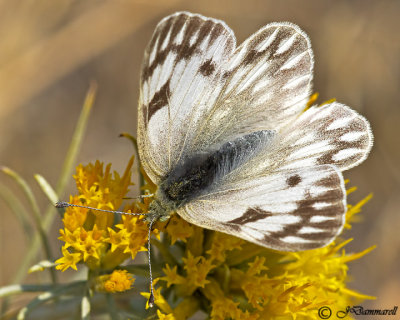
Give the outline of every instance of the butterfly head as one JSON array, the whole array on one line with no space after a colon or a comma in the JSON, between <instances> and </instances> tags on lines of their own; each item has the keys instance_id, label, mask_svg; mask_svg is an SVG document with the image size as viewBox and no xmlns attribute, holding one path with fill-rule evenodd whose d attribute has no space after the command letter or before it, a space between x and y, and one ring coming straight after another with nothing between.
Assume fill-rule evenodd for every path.
<instances>
[{"instance_id":1,"label":"butterfly head","mask_svg":"<svg viewBox=\"0 0 400 320\"><path fill-rule=\"evenodd\" d=\"M156 196L154 200L151 203L149 207L149 211L145 218L145 221L149 222L158 220L162 222L168 220L174 209L171 205L168 205L168 202L162 201Z\"/></svg>"}]
</instances>

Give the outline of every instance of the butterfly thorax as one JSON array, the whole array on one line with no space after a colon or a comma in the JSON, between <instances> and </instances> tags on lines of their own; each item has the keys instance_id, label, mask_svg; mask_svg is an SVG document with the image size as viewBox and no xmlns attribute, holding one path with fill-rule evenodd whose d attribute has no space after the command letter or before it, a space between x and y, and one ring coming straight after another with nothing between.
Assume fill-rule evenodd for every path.
<instances>
[{"instance_id":1,"label":"butterfly thorax","mask_svg":"<svg viewBox=\"0 0 400 320\"><path fill-rule=\"evenodd\" d=\"M263 130L241 136L231 141L224 143L218 147L212 148L205 152L200 152L185 159L178 165L169 172L160 185L157 195L160 207L170 211L175 211L191 201L198 199L205 194L209 194L213 191L213 187L234 170L240 168L241 165L257 154L260 149L264 148L265 144L268 143L273 135L273 131Z\"/></svg>"}]
</instances>

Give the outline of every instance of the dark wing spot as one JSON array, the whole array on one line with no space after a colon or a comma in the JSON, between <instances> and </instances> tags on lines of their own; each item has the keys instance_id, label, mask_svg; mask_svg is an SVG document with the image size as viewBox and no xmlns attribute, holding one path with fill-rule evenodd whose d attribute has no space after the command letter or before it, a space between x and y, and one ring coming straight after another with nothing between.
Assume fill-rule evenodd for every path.
<instances>
[{"instance_id":1,"label":"dark wing spot","mask_svg":"<svg viewBox=\"0 0 400 320\"><path fill-rule=\"evenodd\" d=\"M258 57L257 53L258 52L254 50L250 50L245 57L243 61L244 64L246 65L250 64Z\"/></svg>"},{"instance_id":2,"label":"dark wing spot","mask_svg":"<svg viewBox=\"0 0 400 320\"><path fill-rule=\"evenodd\" d=\"M328 164L333 164L336 162L333 160L333 156L336 151L337 153L337 150L335 148L334 150L326 153L321 156L317 159L317 164L321 165Z\"/></svg>"},{"instance_id":3,"label":"dark wing spot","mask_svg":"<svg viewBox=\"0 0 400 320\"><path fill-rule=\"evenodd\" d=\"M209 76L213 73L215 69L215 64L211 61L213 60L209 59L208 60L204 62L201 66L199 70L202 75L205 76Z\"/></svg>"},{"instance_id":4,"label":"dark wing spot","mask_svg":"<svg viewBox=\"0 0 400 320\"><path fill-rule=\"evenodd\" d=\"M264 219L268 217L272 216L272 214L268 212L262 210L258 208L248 208L245 213L240 217L227 222L228 223L238 224L242 225L247 223L254 222L258 220Z\"/></svg>"},{"instance_id":5,"label":"dark wing spot","mask_svg":"<svg viewBox=\"0 0 400 320\"><path fill-rule=\"evenodd\" d=\"M214 25L212 30L211 33L210 41L210 45L212 45L217 38L222 34L225 32L225 28L222 24L218 23Z\"/></svg>"},{"instance_id":6,"label":"dark wing spot","mask_svg":"<svg viewBox=\"0 0 400 320\"><path fill-rule=\"evenodd\" d=\"M297 175L290 176L287 180L286 182L288 186L293 187L297 186L302 180L300 176L296 174Z\"/></svg>"},{"instance_id":7,"label":"dark wing spot","mask_svg":"<svg viewBox=\"0 0 400 320\"><path fill-rule=\"evenodd\" d=\"M225 80L231 76L232 74L232 72L231 71L227 71L223 73L222 78Z\"/></svg>"},{"instance_id":8,"label":"dark wing spot","mask_svg":"<svg viewBox=\"0 0 400 320\"><path fill-rule=\"evenodd\" d=\"M170 95L169 80L160 88L161 89L157 92L156 92L152 100L150 101L148 109L148 121L150 120L154 113L160 109L168 104L168 100Z\"/></svg>"}]
</instances>

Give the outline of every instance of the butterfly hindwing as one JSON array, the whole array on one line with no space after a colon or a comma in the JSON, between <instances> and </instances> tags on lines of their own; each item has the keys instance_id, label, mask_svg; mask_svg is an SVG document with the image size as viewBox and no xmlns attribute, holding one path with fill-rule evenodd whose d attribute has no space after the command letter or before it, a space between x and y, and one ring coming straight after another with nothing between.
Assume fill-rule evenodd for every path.
<instances>
[{"instance_id":1,"label":"butterfly hindwing","mask_svg":"<svg viewBox=\"0 0 400 320\"><path fill-rule=\"evenodd\" d=\"M187 205L177 212L186 220L202 227L234 235L252 242L278 250L291 251L310 249L324 246L333 240L342 229L346 210L345 189L342 174L333 166L324 165L313 167L278 171L237 184L235 187L226 185L224 189L203 196Z\"/></svg>"},{"instance_id":2,"label":"butterfly hindwing","mask_svg":"<svg viewBox=\"0 0 400 320\"><path fill-rule=\"evenodd\" d=\"M252 158L248 159L241 167L234 170L221 182L221 189L224 185L239 184L243 181L278 170L289 170L328 164L336 166L339 170L343 171L356 166L366 159L372 147L373 137L368 121L355 111L344 105L337 102L333 102L319 107L315 106L308 109L279 131L275 133L268 145L263 145Z\"/></svg>"},{"instance_id":3,"label":"butterfly hindwing","mask_svg":"<svg viewBox=\"0 0 400 320\"><path fill-rule=\"evenodd\" d=\"M268 163L283 169L289 169L326 164L331 164L336 166L342 171L349 169L359 164L365 160L371 149L373 142L373 138L369 123L366 119L355 111L344 105L337 102L333 102L319 107L315 106L310 108L303 113L294 121L281 131L270 150ZM267 163L266 158L264 163Z\"/></svg>"},{"instance_id":4,"label":"butterfly hindwing","mask_svg":"<svg viewBox=\"0 0 400 320\"><path fill-rule=\"evenodd\" d=\"M343 104L334 102L320 107L312 107L300 115L292 122L271 137L268 144L262 144L253 156L220 180L213 188L209 188L210 192L193 203L189 203L179 214L188 220L208 228L232 234L250 241L275 249L293 251L321 247L332 241L342 228L346 211L345 190L341 171L354 167L366 158L372 146L373 137L367 120ZM201 216L198 212L204 212Z\"/></svg>"}]
</instances>

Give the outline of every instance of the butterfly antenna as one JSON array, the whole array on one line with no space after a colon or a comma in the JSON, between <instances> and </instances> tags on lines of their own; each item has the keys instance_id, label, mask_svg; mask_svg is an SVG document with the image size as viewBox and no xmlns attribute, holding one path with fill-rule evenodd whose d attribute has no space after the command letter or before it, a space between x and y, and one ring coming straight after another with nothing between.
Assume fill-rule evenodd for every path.
<instances>
[{"instance_id":1,"label":"butterfly antenna","mask_svg":"<svg viewBox=\"0 0 400 320\"><path fill-rule=\"evenodd\" d=\"M151 235L152 227L153 223L157 220L157 218L153 218L150 223L149 225L148 234L148 259L149 267L150 287L150 295L148 301L149 308L154 306L154 296L153 279L152 275L151 258Z\"/></svg>"},{"instance_id":2,"label":"butterfly antenna","mask_svg":"<svg viewBox=\"0 0 400 320\"><path fill-rule=\"evenodd\" d=\"M148 214L146 213L129 213L127 212L110 210L100 209L92 207L74 204L62 201L58 201L55 205L56 209L57 208L76 207L85 208L97 211L105 212L110 213L116 213L121 214L128 215L143 216Z\"/></svg>"},{"instance_id":3,"label":"butterfly antenna","mask_svg":"<svg viewBox=\"0 0 400 320\"><path fill-rule=\"evenodd\" d=\"M155 195L153 194L148 194L144 195L140 195L135 197L125 197L122 199L128 199L130 200L135 199L139 199L152 197Z\"/></svg>"}]
</instances>

